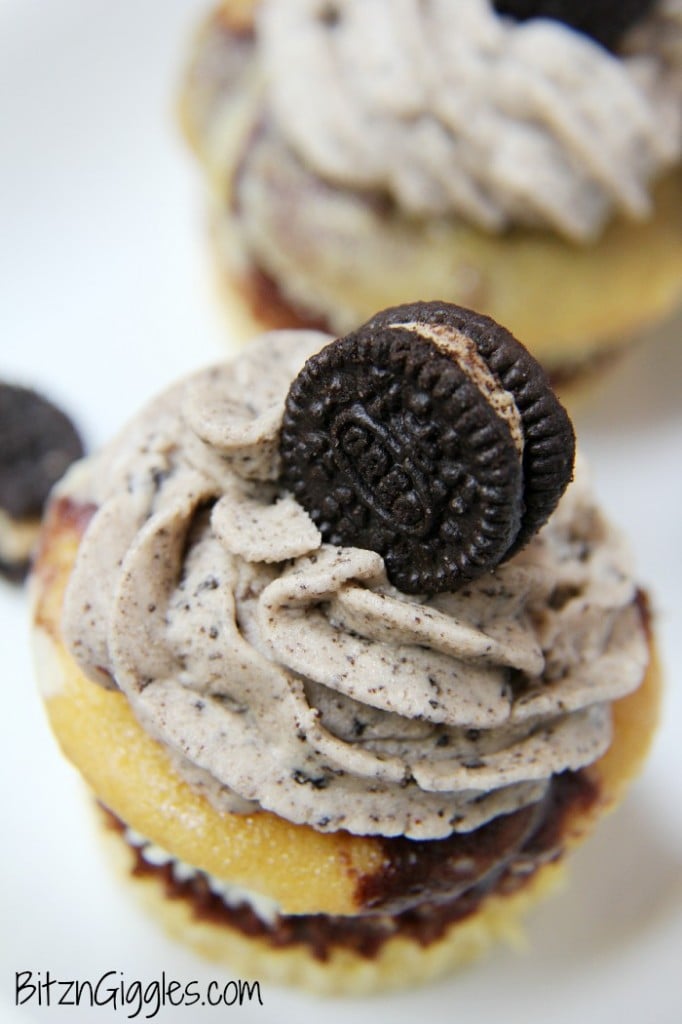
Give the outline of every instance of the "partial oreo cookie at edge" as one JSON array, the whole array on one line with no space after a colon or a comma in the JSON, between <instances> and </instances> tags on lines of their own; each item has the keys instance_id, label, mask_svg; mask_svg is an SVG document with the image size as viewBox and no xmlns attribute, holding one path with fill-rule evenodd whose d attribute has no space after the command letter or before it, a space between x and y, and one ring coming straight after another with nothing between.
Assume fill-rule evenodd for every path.
<instances>
[{"instance_id":1,"label":"partial oreo cookie at edge","mask_svg":"<svg viewBox=\"0 0 682 1024\"><path fill-rule=\"evenodd\" d=\"M572 476L575 437L568 416L552 392L543 370L511 334L487 317L448 304L433 302L401 306L380 313L353 333L329 345L309 360L289 390L280 440L284 483L309 513L328 543L369 548L383 555L389 580L406 593L450 591L485 573L520 549L548 518Z\"/></svg>"},{"instance_id":2,"label":"partial oreo cookie at edge","mask_svg":"<svg viewBox=\"0 0 682 1024\"><path fill-rule=\"evenodd\" d=\"M27 571L33 540L37 533L44 504L52 487L72 462L83 455L83 445L78 433L67 415L41 395L30 389L0 381L0 573L12 581L19 582Z\"/></svg>"}]
</instances>

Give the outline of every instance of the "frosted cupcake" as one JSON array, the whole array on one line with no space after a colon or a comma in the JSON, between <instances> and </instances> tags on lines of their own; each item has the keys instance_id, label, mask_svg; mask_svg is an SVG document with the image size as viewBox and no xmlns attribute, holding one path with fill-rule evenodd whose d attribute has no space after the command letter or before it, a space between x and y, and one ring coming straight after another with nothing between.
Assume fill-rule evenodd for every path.
<instances>
[{"instance_id":1,"label":"frosted cupcake","mask_svg":"<svg viewBox=\"0 0 682 1024\"><path fill-rule=\"evenodd\" d=\"M53 496L33 582L37 668L50 722L60 743L106 810L110 837L130 876L174 933L243 974L326 992L366 992L423 981L466 963L513 930L522 912L554 883L567 853L619 799L641 763L655 723L658 685L646 599L634 582L627 547L596 506L582 463L572 480L574 442L571 426L538 365L508 333L486 318L446 304L419 304L386 311L343 340L312 331L278 331L255 340L234 362L199 372L153 401L105 450L71 470Z\"/></svg>"},{"instance_id":2,"label":"frosted cupcake","mask_svg":"<svg viewBox=\"0 0 682 1024\"><path fill-rule=\"evenodd\" d=\"M682 193L679 167L682 136L682 0L628 3L556 4L434 0L427 4L389 0L266 0L243 3L227 0L210 17L199 36L183 88L182 122L211 184L213 235L218 264L243 335L266 326L317 326L342 334L384 307L413 298L444 299L475 308L507 325L559 380L596 365L678 306L682 290Z\"/></svg>"}]
</instances>

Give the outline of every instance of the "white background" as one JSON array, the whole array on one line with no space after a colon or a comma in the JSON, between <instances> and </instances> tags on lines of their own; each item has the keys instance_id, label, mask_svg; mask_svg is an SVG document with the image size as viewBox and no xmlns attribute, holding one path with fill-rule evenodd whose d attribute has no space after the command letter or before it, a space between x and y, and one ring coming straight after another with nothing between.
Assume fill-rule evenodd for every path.
<instances>
[{"instance_id":1,"label":"white background","mask_svg":"<svg viewBox=\"0 0 682 1024\"><path fill-rule=\"evenodd\" d=\"M230 347L205 244L201 182L173 121L173 99L190 32L204 6L200 0L0 0L0 377L44 389L74 416L92 449L106 440L143 401L181 373L225 356ZM602 503L633 538L640 580L652 590L668 683L664 721L648 766L625 804L574 859L571 887L530 916L528 954L500 950L464 975L417 992L363 1001L321 1002L265 986L263 1007L162 1011L158 1021L302 1021L406 1022L421 1019L513 1024L537 1021L678 1024L682 1013L682 752L680 747L682 638L682 463L682 324L669 325L628 357L574 413L581 446L590 458ZM183 982L230 977L168 942L101 861L87 801L75 772L62 760L45 723L31 674L25 594L0 582L0 1024L6 1021L124 1021L128 1011L14 1007L14 972L28 970L93 981L109 969L146 982L165 974Z\"/></svg>"}]
</instances>

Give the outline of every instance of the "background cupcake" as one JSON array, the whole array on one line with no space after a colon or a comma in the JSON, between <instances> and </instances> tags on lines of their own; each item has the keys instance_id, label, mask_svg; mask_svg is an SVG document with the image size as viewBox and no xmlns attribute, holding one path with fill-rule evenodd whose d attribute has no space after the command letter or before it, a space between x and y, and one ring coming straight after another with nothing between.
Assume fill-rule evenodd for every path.
<instances>
[{"instance_id":1,"label":"background cupcake","mask_svg":"<svg viewBox=\"0 0 682 1024\"><path fill-rule=\"evenodd\" d=\"M415 297L448 299L487 312L510 327L558 378L595 363L674 308L682 291L682 206L679 170L682 106L682 5L679 0L622 4L493 4L488 0L420 4L351 0L264 0L247 4L222 3L200 31L182 94L183 123L211 183L213 239L222 275L239 297L233 307L250 310L260 324L316 323L343 333L380 308Z\"/></svg>"}]
</instances>

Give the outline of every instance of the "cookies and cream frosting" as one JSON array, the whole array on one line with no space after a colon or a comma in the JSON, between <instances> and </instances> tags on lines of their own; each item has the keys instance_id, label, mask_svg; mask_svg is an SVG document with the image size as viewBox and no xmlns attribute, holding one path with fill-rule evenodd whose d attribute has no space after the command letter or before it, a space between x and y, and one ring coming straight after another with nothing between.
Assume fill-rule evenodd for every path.
<instances>
[{"instance_id":1,"label":"cookies and cream frosting","mask_svg":"<svg viewBox=\"0 0 682 1024\"><path fill-rule=\"evenodd\" d=\"M388 585L381 556L369 550L325 545L307 513L280 487L278 440L286 392L305 360L331 339L317 332L281 332L264 336L231 363L203 371L173 387L145 409L104 452L78 465L60 485L59 495L97 506L80 547L66 594L63 627L67 644L86 675L104 685L121 687L142 727L167 746L178 770L220 808L241 811L263 808L318 829L435 838L466 829L541 798L553 773L590 764L608 748L611 733L609 702L637 688L646 668L647 650L624 543L597 511L581 468L549 522L518 556L455 594L410 598Z\"/></svg>"},{"instance_id":2,"label":"cookies and cream frosting","mask_svg":"<svg viewBox=\"0 0 682 1024\"><path fill-rule=\"evenodd\" d=\"M628 38L622 53L614 56L592 39L552 19L535 18L520 23L497 14L488 0L333 0L262 0L257 9L258 51L266 93L266 120L303 165L331 185L387 193L405 213L420 216L455 215L487 231L499 232L514 224L547 227L575 241L591 241L615 211L640 219L650 212L649 183L680 158L682 147L682 0L663 0Z\"/></svg>"}]
</instances>

